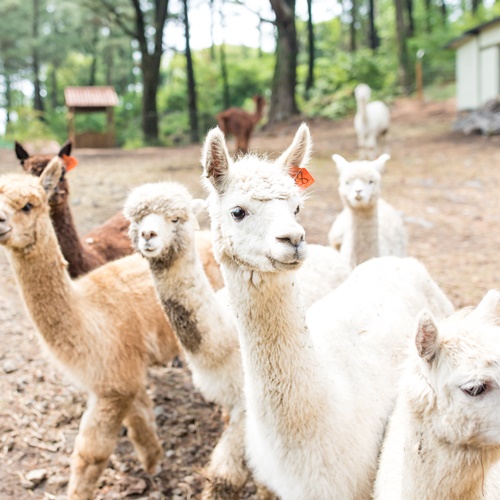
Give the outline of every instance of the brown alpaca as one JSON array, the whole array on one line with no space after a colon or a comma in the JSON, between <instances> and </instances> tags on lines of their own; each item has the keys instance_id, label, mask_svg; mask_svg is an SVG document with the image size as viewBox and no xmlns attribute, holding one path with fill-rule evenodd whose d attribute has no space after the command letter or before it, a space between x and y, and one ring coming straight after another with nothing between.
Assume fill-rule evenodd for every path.
<instances>
[{"instance_id":1,"label":"brown alpaca","mask_svg":"<svg viewBox=\"0 0 500 500\"><path fill-rule=\"evenodd\" d=\"M109 261L129 255L133 252L128 235L128 229L129 223L120 211L102 225L94 229L81 240L76 229L69 203L69 186L64 169L55 191L49 201L50 213L63 254L69 265L68 269L71 277L75 278L92 270ZM35 175L40 176L47 164L52 159L53 155L29 155L22 145L16 142L15 147L16 154L26 172ZM72 143L68 141L64 144L59 153L60 157L71 154Z\"/></svg>"},{"instance_id":2,"label":"brown alpaca","mask_svg":"<svg viewBox=\"0 0 500 500\"><path fill-rule=\"evenodd\" d=\"M108 262L131 254L133 250L128 234L129 222L120 210L102 225L94 229L85 236L82 241L77 232L69 202L69 184L66 178L66 172L64 168L61 177L52 195L49 200L50 214L63 255L68 263L68 270L71 277L75 278L88 272ZM206 273L215 290L221 289L224 285L220 269L213 255L210 235L205 232L197 232L196 238L200 256ZM25 171L36 176L40 176L54 155L30 155L19 142L15 142L15 152ZM58 154L59 157L70 156L72 145L69 140L62 147Z\"/></svg>"},{"instance_id":3,"label":"brown alpaca","mask_svg":"<svg viewBox=\"0 0 500 500\"><path fill-rule=\"evenodd\" d=\"M48 200L56 188L63 170L62 160L57 157L49 163L40 177L23 174L11 174L0 177L0 243L7 251L27 307L46 347L57 363L72 380L88 393L88 406L82 418L72 458L68 495L71 500L91 499L97 481L115 447L122 423L127 427L129 436L146 471L153 473L162 455L161 445L157 437L151 401L145 390L146 371L149 364L171 360L178 352L178 345L164 314L157 299L147 261L136 254L111 262L76 280L71 280L50 219Z\"/></svg>"},{"instance_id":4,"label":"brown alpaca","mask_svg":"<svg viewBox=\"0 0 500 500\"><path fill-rule=\"evenodd\" d=\"M226 136L230 134L234 135L236 140L237 152L244 154L248 152L249 140L255 126L261 119L263 115L263 109L265 105L265 99L261 96L257 95L253 97L256 105L255 112L252 114L238 107L232 107L216 115L219 127Z\"/></svg>"}]
</instances>

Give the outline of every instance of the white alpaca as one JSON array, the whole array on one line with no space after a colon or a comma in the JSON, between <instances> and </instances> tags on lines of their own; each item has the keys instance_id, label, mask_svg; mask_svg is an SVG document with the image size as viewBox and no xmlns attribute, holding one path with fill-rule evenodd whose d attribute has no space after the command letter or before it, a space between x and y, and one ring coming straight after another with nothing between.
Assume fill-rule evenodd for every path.
<instances>
[{"instance_id":1,"label":"white alpaca","mask_svg":"<svg viewBox=\"0 0 500 500\"><path fill-rule=\"evenodd\" d=\"M369 102L371 95L371 90L369 86L364 83L357 85L354 92L357 106L357 110L354 120L354 126L356 131L359 150L362 158L374 158L376 153L377 143L382 137L385 137L388 132L390 124L390 112L387 106L381 101L373 101Z\"/></svg>"},{"instance_id":2,"label":"white alpaca","mask_svg":"<svg viewBox=\"0 0 500 500\"><path fill-rule=\"evenodd\" d=\"M500 295L498 291L490 290L476 308L463 310L440 322L436 321L429 312L423 312L419 318L414 345L408 358L395 410L390 421L382 450L375 488L375 498L379 500L469 500L486 498L500 498L500 481L495 477L485 490L485 479L492 465L500 459L500 330L497 311Z\"/></svg>"},{"instance_id":3,"label":"white alpaca","mask_svg":"<svg viewBox=\"0 0 500 500\"><path fill-rule=\"evenodd\" d=\"M348 162L342 156L334 154L332 158L336 164L339 175L339 192L344 208L333 223L328 235L329 244L335 248L340 248L341 256L353 267L371 258L392 255L402 257L407 256L407 236L402 217L395 209L380 197L381 185L381 175L390 156L386 154L381 155L377 160Z\"/></svg>"},{"instance_id":4,"label":"white alpaca","mask_svg":"<svg viewBox=\"0 0 500 500\"><path fill-rule=\"evenodd\" d=\"M247 419L246 454L257 478L286 500L358 499L370 498L375 474L377 455L396 390L398 353L412 329L416 315L422 307L428 307L438 316L451 311L451 304L419 263L414 260L388 257L370 261L358 267L343 284L309 309L308 325L295 273L306 257L304 230L295 218L303 200L302 192L288 173L293 166L305 166L310 150L310 139L308 127L302 124L289 148L274 163L251 155L232 162L222 132L215 128L208 134L203 150L203 161L216 257L219 261L237 318L244 372Z\"/></svg>"},{"instance_id":5,"label":"white alpaca","mask_svg":"<svg viewBox=\"0 0 500 500\"><path fill-rule=\"evenodd\" d=\"M241 489L248 475L244 461L243 389L243 373L235 318L232 310L227 307L230 301L224 291L216 295L204 275L195 245L195 230L198 226L195 213L206 204L201 200L194 200L182 184L169 182L139 186L131 193L125 205L125 215L131 221L130 234L133 244L149 261L159 297L184 350L193 375L194 383L206 398L220 404L230 416L229 424L213 453L207 472L209 483L204 493L207 497L217 497L230 491L235 494ZM346 278L349 271L335 251L327 247L313 245L313 255L303 267L304 272L298 277L306 284L302 292L305 302L312 302L324 296Z\"/></svg>"},{"instance_id":6,"label":"white alpaca","mask_svg":"<svg viewBox=\"0 0 500 500\"><path fill-rule=\"evenodd\" d=\"M88 394L87 408L81 420L72 458L68 494L70 500L91 499L97 481L115 447L123 423L146 471L153 474L163 454L157 435L152 404L144 386L148 364L170 360L178 351L178 345L165 315L158 301L148 267L139 256L129 256L106 264L76 280L71 280L50 218L48 200L56 187L63 171L62 159L55 157L39 178L31 175L5 175L0 178L0 244L6 249L28 310L40 334L42 342L54 360L72 380Z\"/></svg>"}]
</instances>

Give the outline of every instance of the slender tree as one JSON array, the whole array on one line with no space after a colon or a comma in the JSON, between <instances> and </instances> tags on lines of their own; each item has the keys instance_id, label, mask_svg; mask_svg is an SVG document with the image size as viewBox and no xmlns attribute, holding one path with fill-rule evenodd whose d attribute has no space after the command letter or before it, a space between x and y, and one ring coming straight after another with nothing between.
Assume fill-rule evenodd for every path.
<instances>
[{"instance_id":1,"label":"slender tree","mask_svg":"<svg viewBox=\"0 0 500 500\"><path fill-rule=\"evenodd\" d=\"M356 37L357 9L357 0L351 0L350 21L350 51L354 53L357 49Z\"/></svg>"},{"instance_id":2,"label":"slender tree","mask_svg":"<svg viewBox=\"0 0 500 500\"><path fill-rule=\"evenodd\" d=\"M32 59L33 80L34 88L34 108L36 111L43 112L44 108L41 92L40 70L39 41L40 6L40 0L33 0L32 6L33 8L32 31L33 40Z\"/></svg>"},{"instance_id":3,"label":"slender tree","mask_svg":"<svg viewBox=\"0 0 500 500\"><path fill-rule=\"evenodd\" d=\"M269 114L269 123L275 123L287 120L294 115L299 113L295 98L296 80L297 58L298 47L295 20L295 0L270 0L271 5L276 17L277 36L276 57L275 67L272 86L272 93Z\"/></svg>"},{"instance_id":4,"label":"slender tree","mask_svg":"<svg viewBox=\"0 0 500 500\"><path fill-rule=\"evenodd\" d=\"M414 12L414 7L413 0L406 0L407 18L407 36L408 38L413 37L415 33Z\"/></svg>"},{"instance_id":5,"label":"slender tree","mask_svg":"<svg viewBox=\"0 0 500 500\"><path fill-rule=\"evenodd\" d=\"M193 62L190 46L190 31L188 11L188 0L183 0L183 8L185 32L185 51L187 71L187 85L188 103L189 117L191 141L194 142L199 142L199 132L198 121L197 102L196 87Z\"/></svg>"},{"instance_id":6,"label":"slender tree","mask_svg":"<svg viewBox=\"0 0 500 500\"><path fill-rule=\"evenodd\" d=\"M380 41L376 27L375 20L375 0L369 0L368 10L369 24L369 46L372 50L376 50L380 45Z\"/></svg>"},{"instance_id":7,"label":"slender tree","mask_svg":"<svg viewBox=\"0 0 500 500\"><path fill-rule=\"evenodd\" d=\"M312 16L312 0L307 0L308 16L307 24L308 38L308 72L306 81L305 86L305 95L307 99L311 91L314 86L314 73L315 55L314 32L314 28Z\"/></svg>"},{"instance_id":8,"label":"slender tree","mask_svg":"<svg viewBox=\"0 0 500 500\"><path fill-rule=\"evenodd\" d=\"M403 90L407 94L411 93L412 80L409 55L408 53L407 40L407 28L404 17L405 4L405 0L394 0L395 4L396 22L397 45L399 66L400 80Z\"/></svg>"}]
</instances>

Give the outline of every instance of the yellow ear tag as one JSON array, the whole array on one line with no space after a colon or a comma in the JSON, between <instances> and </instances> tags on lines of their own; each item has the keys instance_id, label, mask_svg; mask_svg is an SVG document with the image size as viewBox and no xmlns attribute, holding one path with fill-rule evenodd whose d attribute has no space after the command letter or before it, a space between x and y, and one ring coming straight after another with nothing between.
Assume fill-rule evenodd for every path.
<instances>
[{"instance_id":1,"label":"yellow ear tag","mask_svg":"<svg viewBox=\"0 0 500 500\"><path fill-rule=\"evenodd\" d=\"M308 170L300 167L292 166L289 173L294 180L297 186L302 189L306 189L312 185L315 181L315 180Z\"/></svg>"},{"instance_id":2,"label":"yellow ear tag","mask_svg":"<svg viewBox=\"0 0 500 500\"><path fill-rule=\"evenodd\" d=\"M69 171L76 167L78 164L78 160L74 157L66 155L63 154L62 157L63 160L66 168L66 171Z\"/></svg>"}]
</instances>

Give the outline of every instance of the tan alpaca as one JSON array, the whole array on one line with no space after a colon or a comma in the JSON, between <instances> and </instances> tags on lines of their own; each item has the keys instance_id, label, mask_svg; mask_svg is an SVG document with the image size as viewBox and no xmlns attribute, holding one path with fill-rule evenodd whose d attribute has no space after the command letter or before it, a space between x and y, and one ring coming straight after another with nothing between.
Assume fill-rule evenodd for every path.
<instances>
[{"instance_id":1,"label":"tan alpaca","mask_svg":"<svg viewBox=\"0 0 500 500\"><path fill-rule=\"evenodd\" d=\"M54 158L39 178L25 174L0 176L0 244L6 248L28 310L41 336L42 342L63 371L88 394L88 406L82 418L72 459L68 495L71 500L91 499L97 481L115 447L122 422L128 429L128 434L146 471L153 473L163 452L156 434L151 402L145 390L146 369L149 364L169 360L178 352L178 346L156 297L147 262L135 255L109 263L75 281L70 279L49 215L48 200L62 173L61 159Z\"/></svg>"}]
</instances>

